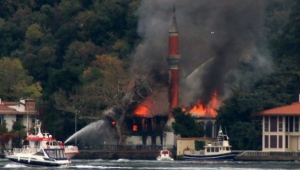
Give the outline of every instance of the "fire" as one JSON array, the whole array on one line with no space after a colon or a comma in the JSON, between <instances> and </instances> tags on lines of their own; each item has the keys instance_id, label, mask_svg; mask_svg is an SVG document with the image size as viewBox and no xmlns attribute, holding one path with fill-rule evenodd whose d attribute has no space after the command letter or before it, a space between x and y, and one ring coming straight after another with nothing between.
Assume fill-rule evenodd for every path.
<instances>
[{"instance_id":1,"label":"fire","mask_svg":"<svg viewBox=\"0 0 300 170\"><path fill-rule=\"evenodd\" d=\"M146 117L150 115L151 113L150 107L151 109L153 105L153 102L150 100L145 100L134 110L134 114L137 116Z\"/></svg>"},{"instance_id":2,"label":"fire","mask_svg":"<svg viewBox=\"0 0 300 170\"><path fill-rule=\"evenodd\" d=\"M138 131L138 126L137 125L133 125L133 129L131 130L135 131Z\"/></svg>"},{"instance_id":3,"label":"fire","mask_svg":"<svg viewBox=\"0 0 300 170\"><path fill-rule=\"evenodd\" d=\"M188 113L202 117L216 117L217 113L217 112L214 110L218 108L217 92L215 91L213 94L212 98L209 104L206 105L202 104L200 100L197 101L196 105L191 108L188 112ZM186 111L185 107L184 109L183 107L183 111Z\"/></svg>"}]
</instances>

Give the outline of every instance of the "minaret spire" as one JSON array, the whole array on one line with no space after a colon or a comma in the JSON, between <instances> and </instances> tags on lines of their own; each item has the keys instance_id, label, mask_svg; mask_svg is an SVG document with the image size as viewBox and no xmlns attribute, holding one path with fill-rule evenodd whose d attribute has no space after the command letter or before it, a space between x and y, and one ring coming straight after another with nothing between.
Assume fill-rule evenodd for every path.
<instances>
[{"instance_id":1,"label":"minaret spire","mask_svg":"<svg viewBox=\"0 0 300 170\"><path fill-rule=\"evenodd\" d=\"M171 113L174 108L178 107L179 87L178 82L179 84L179 73L178 68L181 57L179 53L178 42L178 29L176 19L175 10L175 6L174 4L173 13L173 19L169 29L169 55L167 58L168 63L169 67L169 105L170 103L169 115L172 119L173 117Z\"/></svg>"}]
</instances>

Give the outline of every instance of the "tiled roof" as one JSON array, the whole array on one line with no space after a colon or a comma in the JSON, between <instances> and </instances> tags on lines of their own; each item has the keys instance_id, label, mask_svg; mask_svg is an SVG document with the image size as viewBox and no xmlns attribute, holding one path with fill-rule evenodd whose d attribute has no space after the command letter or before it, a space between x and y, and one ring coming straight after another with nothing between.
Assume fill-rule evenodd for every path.
<instances>
[{"instance_id":1,"label":"tiled roof","mask_svg":"<svg viewBox=\"0 0 300 170\"><path fill-rule=\"evenodd\" d=\"M8 107L4 105L0 105L0 112L5 111L15 111L15 109L11 108Z\"/></svg>"},{"instance_id":2,"label":"tiled roof","mask_svg":"<svg viewBox=\"0 0 300 170\"><path fill-rule=\"evenodd\" d=\"M1 102L5 105L17 105L21 102L11 102L3 101Z\"/></svg>"},{"instance_id":3,"label":"tiled roof","mask_svg":"<svg viewBox=\"0 0 300 170\"><path fill-rule=\"evenodd\" d=\"M278 115L286 116L290 115L291 116L300 116L300 102L295 102L290 105L278 107L270 109L255 113L255 114L252 115L255 116L271 116L269 115L280 116Z\"/></svg>"},{"instance_id":4,"label":"tiled roof","mask_svg":"<svg viewBox=\"0 0 300 170\"><path fill-rule=\"evenodd\" d=\"M16 109L8 107L9 106L17 105L21 102L4 102L3 100L1 104L0 102L0 115L9 115L7 114L16 115L36 115L39 113L35 110L23 111L17 111Z\"/></svg>"}]
</instances>

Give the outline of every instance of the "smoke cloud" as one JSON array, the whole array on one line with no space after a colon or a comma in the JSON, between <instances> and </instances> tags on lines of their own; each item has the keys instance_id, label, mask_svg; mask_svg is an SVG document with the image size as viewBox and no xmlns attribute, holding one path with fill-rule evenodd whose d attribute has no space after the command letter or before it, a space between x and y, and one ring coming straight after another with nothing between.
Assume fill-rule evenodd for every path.
<instances>
[{"instance_id":1,"label":"smoke cloud","mask_svg":"<svg viewBox=\"0 0 300 170\"><path fill-rule=\"evenodd\" d=\"M271 59L265 46L264 32L265 10L267 0L258 1L248 0L228 0L224 1L214 0L203 0L199 1L193 0L143 0L137 12L139 20L138 33L142 40L133 57L133 63L141 63L150 70L159 72L163 78L168 72L168 66L165 58L168 54L168 31L171 24L173 13L173 7L176 7L176 15L179 32L179 52L182 58L180 62L180 104L183 106L188 106L199 100L206 105L210 100L214 91L217 91L219 97L224 97L229 94L231 86L234 86L247 88L256 79L272 71L272 64ZM244 64L252 68L250 69L243 68Z\"/></svg>"}]
</instances>

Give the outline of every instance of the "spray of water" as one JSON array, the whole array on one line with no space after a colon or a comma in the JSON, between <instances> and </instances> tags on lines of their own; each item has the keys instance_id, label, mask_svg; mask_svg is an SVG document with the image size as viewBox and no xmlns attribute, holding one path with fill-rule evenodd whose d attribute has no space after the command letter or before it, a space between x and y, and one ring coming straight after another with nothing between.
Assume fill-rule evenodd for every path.
<instances>
[{"instance_id":1,"label":"spray of water","mask_svg":"<svg viewBox=\"0 0 300 170\"><path fill-rule=\"evenodd\" d=\"M64 143L72 142L76 140L80 144L89 144L87 145L103 144L104 142L107 144L115 144L117 140L117 134L115 130L110 126L110 123L104 120L99 120L97 121L92 123L86 126L79 131L75 133L67 139Z\"/></svg>"}]
</instances>

